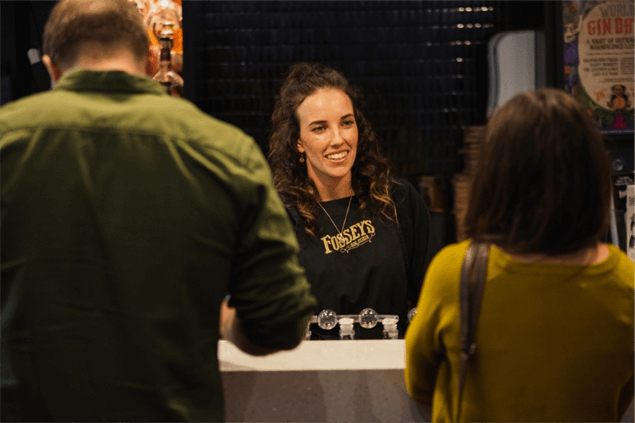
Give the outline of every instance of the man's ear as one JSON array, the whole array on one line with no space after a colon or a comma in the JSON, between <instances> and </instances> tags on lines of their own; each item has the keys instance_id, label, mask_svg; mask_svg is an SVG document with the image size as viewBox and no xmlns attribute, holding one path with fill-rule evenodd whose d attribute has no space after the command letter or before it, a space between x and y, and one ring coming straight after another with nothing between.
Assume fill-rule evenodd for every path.
<instances>
[{"instance_id":1,"label":"man's ear","mask_svg":"<svg viewBox=\"0 0 635 423\"><path fill-rule=\"evenodd\" d=\"M43 55L42 60L50 76L51 80L51 86L53 89L59 81L63 73L59 66L47 55Z\"/></svg>"}]
</instances>

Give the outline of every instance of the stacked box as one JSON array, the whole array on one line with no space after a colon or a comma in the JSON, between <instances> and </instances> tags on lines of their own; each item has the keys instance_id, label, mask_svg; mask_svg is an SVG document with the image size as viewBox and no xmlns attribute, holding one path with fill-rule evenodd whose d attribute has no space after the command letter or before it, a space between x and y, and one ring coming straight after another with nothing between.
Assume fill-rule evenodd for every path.
<instances>
[{"instance_id":1,"label":"stacked box","mask_svg":"<svg viewBox=\"0 0 635 423\"><path fill-rule=\"evenodd\" d=\"M481 144L485 134L485 126L467 126L464 131L464 147L458 151L463 156L464 164L464 170L460 173L454 175L453 183L454 187L454 213L456 217L457 241L466 239L465 227L464 220L469 200L469 193L474 176L476 175L478 158Z\"/></svg>"}]
</instances>

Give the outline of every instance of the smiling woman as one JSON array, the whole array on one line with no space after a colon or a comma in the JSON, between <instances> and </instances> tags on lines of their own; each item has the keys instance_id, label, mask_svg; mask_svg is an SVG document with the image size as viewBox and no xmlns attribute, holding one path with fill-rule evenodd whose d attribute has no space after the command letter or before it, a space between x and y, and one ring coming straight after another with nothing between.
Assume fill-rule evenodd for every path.
<instances>
[{"instance_id":1,"label":"smiling woman","mask_svg":"<svg viewBox=\"0 0 635 423\"><path fill-rule=\"evenodd\" d=\"M426 266L439 247L430 230L430 216L423 199L407 181L392 176L388 160L380 153L376 134L359 108L361 94L337 71L320 64L299 63L291 67L281 88L280 97L274 108L269 158L275 186L295 224L295 230L300 246L300 260L322 309L330 309L339 314L356 314L368 306L381 314L395 314L400 316L400 336L405 332L407 311L417 302ZM313 338L338 338L337 330L326 331L311 327ZM358 331L356 337L381 337L381 328Z\"/></svg>"},{"instance_id":2,"label":"smiling woman","mask_svg":"<svg viewBox=\"0 0 635 423\"><path fill-rule=\"evenodd\" d=\"M358 140L358 131L350 98L341 90L328 88L319 90L306 98L297 111L300 128L300 137L298 141L298 151L306 156L308 177L315 183L322 202L354 195L351 180L351 169L355 160Z\"/></svg>"}]
</instances>

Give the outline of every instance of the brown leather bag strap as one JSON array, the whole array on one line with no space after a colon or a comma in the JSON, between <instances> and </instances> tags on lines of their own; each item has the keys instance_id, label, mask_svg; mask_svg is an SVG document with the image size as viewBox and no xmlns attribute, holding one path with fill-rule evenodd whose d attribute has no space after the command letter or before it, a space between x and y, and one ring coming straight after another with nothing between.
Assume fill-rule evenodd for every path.
<instances>
[{"instance_id":1,"label":"brown leather bag strap","mask_svg":"<svg viewBox=\"0 0 635 423\"><path fill-rule=\"evenodd\" d=\"M475 354L476 348L475 338L482 297L486 280L489 249L489 244L471 242L467 249L462 264L460 287L460 323L461 349L459 369L459 390L456 422L460 421L462 396L466 377L467 365L471 357Z\"/></svg>"}]
</instances>

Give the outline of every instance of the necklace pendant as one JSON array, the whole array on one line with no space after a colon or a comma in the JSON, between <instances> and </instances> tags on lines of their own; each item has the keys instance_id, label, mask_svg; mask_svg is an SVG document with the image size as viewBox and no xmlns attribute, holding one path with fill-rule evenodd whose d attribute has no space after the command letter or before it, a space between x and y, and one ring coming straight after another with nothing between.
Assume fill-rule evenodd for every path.
<instances>
[{"instance_id":1,"label":"necklace pendant","mask_svg":"<svg viewBox=\"0 0 635 423\"><path fill-rule=\"evenodd\" d=\"M346 226L346 223L348 215L352 201L353 196L349 197L349 201L348 205L342 226L342 229L340 230L326 210L319 202L317 203L322 209L333 225L338 232L336 236L340 244L344 245L345 241L345 237L343 236L342 232Z\"/></svg>"}]
</instances>

